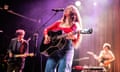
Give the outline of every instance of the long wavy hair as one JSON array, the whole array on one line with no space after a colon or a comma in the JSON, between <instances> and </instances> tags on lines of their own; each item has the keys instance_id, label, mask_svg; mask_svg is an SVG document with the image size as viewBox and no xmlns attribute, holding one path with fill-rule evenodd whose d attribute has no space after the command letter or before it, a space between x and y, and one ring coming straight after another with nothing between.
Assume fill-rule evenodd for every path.
<instances>
[{"instance_id":1,"label":"long wavy hair","mask_svg":"<svg viewBox=\"0 0 120 72\"><path fill-rule=\"evenodd\" d=\"M73 5L69 5L65 8L66 9L64 10L69 9L70 12L69 17L69 23L76 22L78 22L80 27L81 29L82 27L82 23L81 25L82 21L81 23L81 17L78 9L76 9L78 8ZM64 23L66 19L65 10L62 18L63 23Z\"/></svg>"},{"instance_id":2,"label":"long wavy hair","mask_svg":"<svg viewBox=\"0 0 120 72\"><path fill-rule=\"evenodd\" d=\"M64 13L62 18L62 22L65 23L67 17L66 16L65 14L67 13L65 13L68 8L69 10L69 15L66 15L69 16L68 19L69 17L68 21L69 19L69 24L73 24L76 23L77 27L78 30L82 29L82 22L80 14L78 9L76 9L78 8L73 5L69 5L65 8ZM81 34L79 39L77 39L76 47L74 48L78 48L78 47L80 44L82 40L82 36Z\"/></svg>"}]
</instances>

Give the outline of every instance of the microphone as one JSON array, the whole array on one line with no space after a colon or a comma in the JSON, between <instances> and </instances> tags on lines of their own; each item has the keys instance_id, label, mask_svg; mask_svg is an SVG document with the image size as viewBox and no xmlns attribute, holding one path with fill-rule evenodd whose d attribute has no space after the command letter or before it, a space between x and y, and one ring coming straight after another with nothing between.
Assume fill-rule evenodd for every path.
<instances>
[{"instance_id":1,"label":"microphone","mask_svg":"<svg viewBox=\"0 0 120 72\"><path fill-rule=\"evenodd\" d=\"M64 10L64 8L55 8L57 9L52 9L52 11L59 12L65 11Z\"/></svg>"}]
</instances>

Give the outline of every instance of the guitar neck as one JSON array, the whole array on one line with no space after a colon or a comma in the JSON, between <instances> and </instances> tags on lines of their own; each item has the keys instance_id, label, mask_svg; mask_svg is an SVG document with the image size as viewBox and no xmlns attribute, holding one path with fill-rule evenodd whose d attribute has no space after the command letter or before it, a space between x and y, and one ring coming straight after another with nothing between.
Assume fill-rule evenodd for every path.
<instances>
[{"instance_id":1,"label":"guitar neck","mask_svg":"<svg viewBox=\"0 0 120 72\"><path fill-rule=\"evenodd\" d=\"M84 29L80 30L80 34L92 34L93 30L94 29L90 28L88 29Z\"/></svg>"},{"instance_id":2,"label":"guitar neck","mask_svg":"<svg viewBox=\"0 0 120 72\"><path fill-rule=\"evenodd\" d=\"M15 58L22 57L33 56L34 56L34 53L31 53L27 54L20 54L14 55Z\"/></svg>"},{"instance_id":3,"label":"guitar neck","mask_svg":"<svg viewBox=\"0 0 120 72\"><path fill-rule=\"evenodd\" d=\"M73 36L74 35L78 33L83 34L90 34L94 31L93 30L92 28L88 29L84 29L72 32ZM67 34L65 34L57 36L57 39L63 38L68 36L68 32Z\"/></svg>"},{"instance_id":4,"label":"guitar neck","mask_svg":"<svg viewBox=\"0 0 120 72\"><path fill-rule=\"evenodd\" d=\"M14 55L15 58L26 56L24 54L20 54L18 55Z\"/></svg>"}]
</instances>

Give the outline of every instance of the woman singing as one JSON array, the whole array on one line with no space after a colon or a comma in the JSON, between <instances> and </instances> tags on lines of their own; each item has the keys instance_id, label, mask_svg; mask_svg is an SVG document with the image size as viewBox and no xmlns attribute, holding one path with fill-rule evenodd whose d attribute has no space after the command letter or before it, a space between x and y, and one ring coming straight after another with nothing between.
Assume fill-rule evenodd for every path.
<instances>
[{"instance_id":1,"label":"woman singing","mask_svg":"<svg viewBox=\"0 0 120 72\"><path fill-rule=\"evenodd\" d=\"M74 6L72 5L70 5L66 7L64 11L63 16L62 18L51 25L44 29L44 44L46 44L46 45L50 43L51 43L51 37L49 35L49 31L57 32L58 31L62 31L63 34L67 34L64 39L66 41L62 41L64 42L64 46L60 46L64 48L61 49L56 51L50 55L47 61L46 65L45 72L55 72L57 70L59 72L71 72L71 68L74 54L74 48L78 48L78 46L80 42L80 32L74 33L72 32L79 31L82 27L80 16L78 9Z\"/></svg>"}]
</instances>

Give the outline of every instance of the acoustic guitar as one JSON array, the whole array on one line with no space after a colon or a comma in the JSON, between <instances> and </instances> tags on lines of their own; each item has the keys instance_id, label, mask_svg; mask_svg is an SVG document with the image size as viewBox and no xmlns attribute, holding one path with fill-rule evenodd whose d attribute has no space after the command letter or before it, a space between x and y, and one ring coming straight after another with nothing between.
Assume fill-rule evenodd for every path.
<instances>
[{"instance_id":1,"label":"acoustic guitar","mask_svg":"<svg viewBox=\"0 0 120 72\"><path fill-rule=\"evenodd\" d=\"M64 33L60 30L58 31L50 31L49 30L48 35L50 38L50 43L48 44L44 44L44 37L43 39L40 46L40 50L41 54L46 55L44 56L49 56L55 52L55 51L63 49L66 43L66 39L65 39L68 35L68 33ZM88 29L84 29L79 31L72 32L73 36L74 35L78 33L83 34L91 34L93 32L92 28Z\"/></svg>"}]
</instances>

